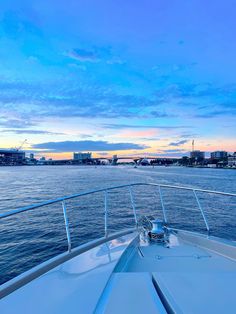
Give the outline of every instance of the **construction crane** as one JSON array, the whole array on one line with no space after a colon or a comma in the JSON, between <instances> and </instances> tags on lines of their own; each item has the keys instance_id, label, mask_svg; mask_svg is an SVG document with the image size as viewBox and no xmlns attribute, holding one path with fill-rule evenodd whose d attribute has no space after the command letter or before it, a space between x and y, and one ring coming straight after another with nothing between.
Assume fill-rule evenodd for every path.
<instances>
[{"instance_id":1,"label":"construction crane","mask_svg":"<svg viewBox=\"0 0 236 314\"><path fill-rule=\"evenodd\" d=\"M22 144L14 149L17 151L21 150L26 143L27 141L27 139L26 139L21 143Z\"/></svg>"}]
</instances>

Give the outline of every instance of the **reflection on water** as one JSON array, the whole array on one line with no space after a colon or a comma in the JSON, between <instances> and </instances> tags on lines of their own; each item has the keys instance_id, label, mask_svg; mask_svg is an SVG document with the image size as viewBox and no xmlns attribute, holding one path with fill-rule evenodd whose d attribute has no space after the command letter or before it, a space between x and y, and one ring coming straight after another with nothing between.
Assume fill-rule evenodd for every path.
<instances>
[{"instance_id":1,"label":"reflection on water","mask_svg":"<svg viewBox=\"0 0 236 314\"><path fill-rule=\"evenodd\" d=\"M0 192L1 196L0 211L9 210L51 199L84 191L128 183L143 182L179 185L236 193L236 170L204 169L172 167L142 167L137 169L127 166L84 167L76 166L46 166L42 167L0 167ZM39 263L67 249L67 245L61 204L59 203L1 220L0 265L2 276L0 280L1 283L13 277ZM67 205L72 242L73 247L104 235L104 196L102 192L68 201ZM194 195L190 192L164 189L163 194L168 220L172 225L186 229L204 232L204 223L198 209ZM231 197L224 197L199 193L199 198L205 211L213 234L236 240L236 201ZM129 192L125 189L110 191L108 197L108 226L110 232L121 230L126 227L130 227L134 222ZM155 187L135 187L134 192L134 199L139 214L143 214L162 217L159 194Z\"/></svg>"}]
</instances>

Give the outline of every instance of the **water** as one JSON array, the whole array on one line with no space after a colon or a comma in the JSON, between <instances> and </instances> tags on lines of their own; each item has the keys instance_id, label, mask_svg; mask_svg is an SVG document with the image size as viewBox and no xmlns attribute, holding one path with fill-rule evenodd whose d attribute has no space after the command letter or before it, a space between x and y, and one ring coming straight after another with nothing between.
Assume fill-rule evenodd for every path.
<instances>
[{"instance_id":1,"label":"water","mask_svg":"<svg viewBox=\"0 0 236 314\"><path fill-rule=\"evenodd\" d=\"M187 168L177 167L141 167L136 169L131 166L44 166L40 167L0 167L0 211L10 210L24 206L34 204L42 201L89 190L136 182L156 183L176 185L236 193L236 170ZM0 237L1 235L0 250L1 257L0 262L1 275L0 284L47 259L59 253L67 250L67 244L61 203L49 206L1 220ZM104 229L104 195L100 193L72 200L67 202L70 229L73 247L103 235ZM163 189L163 193L168 219L172 225L198 231L205 232L205 227L194 197L191 192ZM199 198L205 211L213 234L219 236L236 240L236 201L231 197L212 196L207 197L199 192ZM108 207L109 211L108 226L110 232L120 230L134 224L129 193L125 188L121 190L110 192L108 196ZM138 187L133 190L138 213L162 217L159 195L156 188L144 187Z\"/></svg>"}]
</instances>

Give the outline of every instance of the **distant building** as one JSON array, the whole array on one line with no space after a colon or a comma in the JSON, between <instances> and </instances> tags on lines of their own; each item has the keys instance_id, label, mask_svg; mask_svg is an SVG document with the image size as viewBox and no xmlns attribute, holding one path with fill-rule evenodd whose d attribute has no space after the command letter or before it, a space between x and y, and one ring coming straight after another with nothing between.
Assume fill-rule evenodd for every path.
<instances>
[{"instance_id":1,"label":"distant building","mask_svg":"<svg viewBox=\"0 0 236 314\"><path fill-rule=\"evenodd\" d=\"M228 156L228 166L231 167L236 167L236 152L233 153L235 154Z\"/></svg>"},{"instance_id":2,"label":"distant building","mask_svg":"<svg viewBox=\"0 0 236 314\"><path fill-rule=\"evenodd\" d=\"M25 152L17 150L18 149L9 150L5 149L7 150L0 150L0 165L18 165L23 164L23 163L25 160Z\"/></svg>"},{"instance_id":3,"label":"distant building","mask_svg":"<svg viewBox=\"0 0 236 314\"><path fill-rule=\"evenodd\" d=\"M227 158L227 154L228 155L226 151L215 151L211 153L211 159L222 159Z\"/></svg>"},{"instance_id":4,"label":"distant building","mask_svg":"<svg viewBox=\"0 0 236 314\"><path fill-rule=\"evenodd\" d=\"M75 160L82 161L89 159L93 158L92 157L92 153L88 152L88 153L79 152L75 152L73 155L73 159Z\"/></svg>"},{"instance_id":5,"label":"distant building","mask_svg":"<svg viewBox=\"0 0 236 314\"><path fill-rule=\"evenodd\" d=\"M207 167L212 168L216 168L217 166L217 164L213 163L215 164L208 164Z\"/></svg>"},{"instance_id":6,"label":"distant building","mask_svg":"<svg viewBox=\"0 0 236 314\"><path fill-rule=\"evenodd\" d=\"M111 163L113 164L111 165L117 165L118 158L117 155L113 155Z\"/></svg>"},{"instance_id":7,"label":"distant building","mask_svg":"<svg viewBox=\"0 0 236 314\"><path fill-rule=\"evenodd\" d=\"M198 150L193 150L195 151L191 151L190 154L190 158L196 160L194 161L203 160L205 159L205 152Z\"/></svg>"}]
</instances>

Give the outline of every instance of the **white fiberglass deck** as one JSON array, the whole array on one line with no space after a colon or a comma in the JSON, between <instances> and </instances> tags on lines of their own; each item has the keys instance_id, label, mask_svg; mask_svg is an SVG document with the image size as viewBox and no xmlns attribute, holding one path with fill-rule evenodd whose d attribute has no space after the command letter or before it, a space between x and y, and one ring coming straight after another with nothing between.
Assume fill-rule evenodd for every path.
<instances>
[{"instance_id":1,"label":"white fiberglass deck","mask_svg":"<svg viewBox=\"0 0 236 314\"><path fill-rule=\"evenodd\" d=\"M193 313L235 313L236 304L235 293L234 289L236 280L236 260L234 259L236 252L236 247L230 247L231 254L228 257L221 255L226 253L229 248L227 244L219 245L218 252L213 251L216 247L216 241L196 235L196 242L192 233L182 233L180 237L173 234L170 237L170 245L167 247L162 245L141 243L137 245L137 249L132 252L127 263L121 260L113 273L108 285L102 296L98 309L98 313ZM202 246L197 245L200 241ZM192 242L188 242L191 237Z\"/></svg>"},{"instance_id":2,"label":"white fiberglass deck","mask_svg":"<svg viewBox=\"0 0 236 314\"><path fill-rule=\"evenodd\" d=\"M24 286L10 294L6 297L0 300L0 314L32 314L89 313L93 313L94 309L105 286L115 266L121 255L135 236L133 233L107 242L79 255L60 265Z\"/></svg>"},{"instance_id":3,"label":"white fiberglass deck","mask_svg":"<svg viewBox=\"0 0 236 314\"><path fill-rule=\"evenodd\" d=\"M31 313L39 314L48 313L131 313L235 313L236 303L234 287L236 280L236 247L199 235L182 231L177 233L171 233L168 247L161 244L151 244L140 241L136 233L132 233L107 242L77 256L48 272L12 293L0 301L0 314Z\"/></svg>"}]
</instances>

